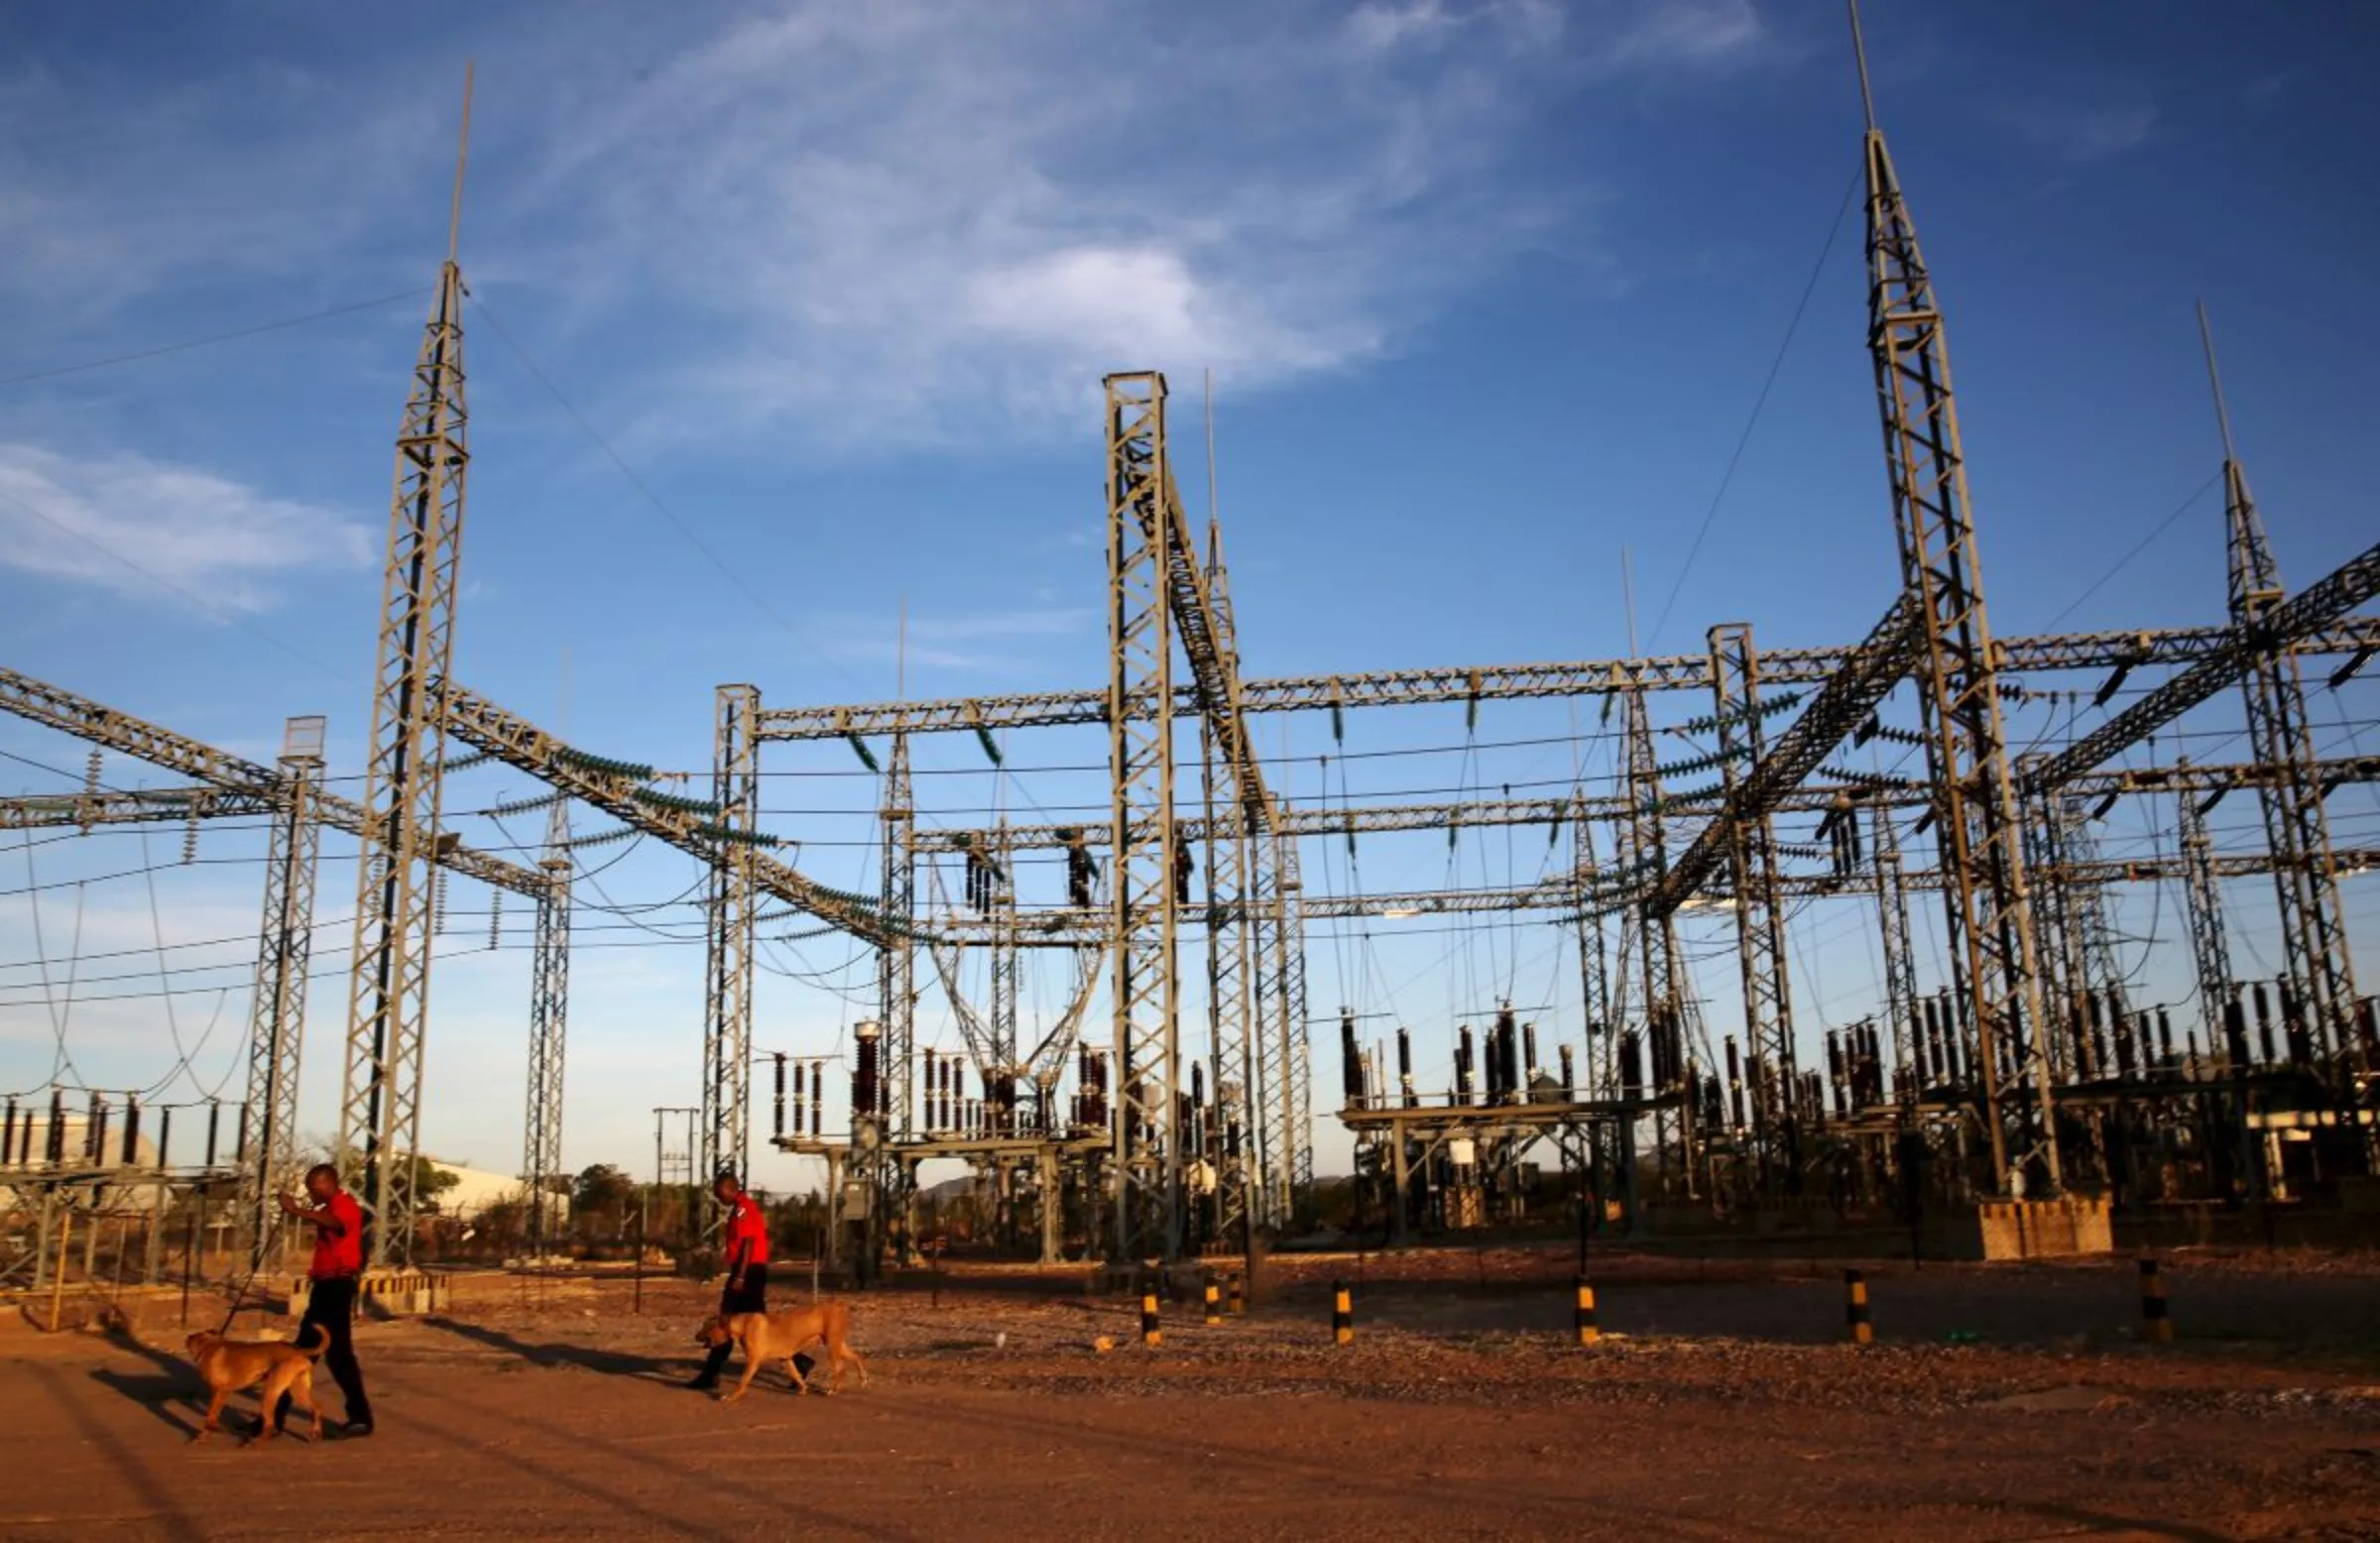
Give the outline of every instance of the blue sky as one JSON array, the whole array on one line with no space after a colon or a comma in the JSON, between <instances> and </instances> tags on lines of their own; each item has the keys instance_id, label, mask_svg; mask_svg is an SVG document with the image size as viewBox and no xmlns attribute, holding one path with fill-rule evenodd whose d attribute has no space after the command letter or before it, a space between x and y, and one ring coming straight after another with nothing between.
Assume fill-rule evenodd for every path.
<instances>
[{"instance_id":1,"label":"blue sky","mask_svg":"<svg viewBox=\"0 0 2380 1543\"><path fill-rule=\"evenodd\" d=\"M0 660L264 760L289 713L329 713L334 775L358 769L393 434L443 235L463 58L479 80L464 223L474 459L457 676L596 750L680 769L707 766L712 686L749 680L779 704L891 697L904 604L911 693L1001 692L1102 681L1099 375L1166 368L1185 454L1196 450L1202 371L1214 372L1222 505L1247 669L1263 674L1625 653L1624 547L1647 650L1698 651L1712 622L1749 620L1767 647L1850 641L1883 610L1894 570L1867 361L1857 220L1858 103L1838 8L1726 0L1166 7L1049 3L570 7L428 5L397 31L288 0L0 16L0 198L20 239L0 274ZM2305 584L2367 543L2375 296L2380 20L2358 5L1877 6L1866 18L1880 109L1946 306L1998 631L2208 624L2222 613L2218 457L2191 304L2212 308L2239 441L2288 578ZM214 827L182 869L178 830L1 850L0 1087L45 1083L62 1019L75 1073L110 1086L153 1084L204 1033L174 1098L225 1075L243 1019L261 832ZM693 1100L702 962L685 859L591 848L571 1030L569 1161L649 1161L650 1106ZM1292 797L1541 791L1613 766L1593 710L1490 704L1468 732L1459 707L1264 725ZM1449 1024L1506 992L1575 1035L1576 968L1553 927L1504 923L1446 932L1316 931L1314 1005L1403 1017L1441 1063ZM517 1163L527 919L515 905L489 953L485 896L458 885L429 1052L428 1145L495 1169ZM845 747L773 751L771 820L829 883L865 883L873 784ZM1309 884L1381 888L1534 877L1544 835L1490 833L1309 851ZM866 999L867 961L831 938L771 947L760 1045L831 1054ZM971 740L920 746L921 801L939 825L1103 804L1097 773L993 774ZM1805 1021L1855 1018L1875 996L1864 912L1844 904L1796 918ZM2134 892L2118 916L2146 1000L2185 996L2175 894ZM334 978L315 993L305 1081L309 1128L332 1125L344 1000ZM1009 744L1012 768L1095 766L1102 737L1054 730ZM2314 702L2324 749L2348 749L2376 702L2366 681ZM1694 940L1715 1031L1735 1013L1731 949L1717 930ZM2243 758L2228 700L2159 751ZM0 750L78 775L80 747L9 722ZM2330 805L2341 844L2380 843L2373 793L2351 787ZM2272 948L2266 889L2233 887L2242 951ZM351 849L331 840L318 917L351 914ZM449 794L466 811L527 792L521 777L483 771ZM535 817L460 822L489 847L536 839ZM2172 840L2128 811L2101 833L2111 852ZM78 365L309 315L247 337L82 370ZM7 760L0 789L56 791L60 775ZM1321 1033L1318 1103L1336 1091L1335 1034ZM2368 953L2373 879L2346 891ZM317 966L341 964L347 928L323 927ZM2227 840L2254 826L2244 798L2218 812ZM1775 383L1714 507L1771 366ZM920 1035L956 1043L931 998ZM166 777L111 761L111 786ZM1026 1009L1064 994L1053 965Z\"/></svg>"}]
</instances>

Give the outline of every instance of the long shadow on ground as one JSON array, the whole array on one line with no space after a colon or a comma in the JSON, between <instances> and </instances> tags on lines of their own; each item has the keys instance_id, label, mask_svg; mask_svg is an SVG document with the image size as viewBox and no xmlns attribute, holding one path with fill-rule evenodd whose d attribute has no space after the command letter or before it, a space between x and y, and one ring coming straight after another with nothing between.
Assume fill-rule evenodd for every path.
<instances>
[{"instance_id":1,"label":"long shadow on ground","mask_svg":"<svg viewBox=\"0 0 2380 1543\"><path fill-rule=\"evenodd\" d=\"M566 1365L615 1375L672 1384L683 1379L683 1362L564 1343L533 1344L496 1330L440 1316L429 1316L421 1320L425 1325L508 1353L536 1365L548 1366Z\"/></svg>"}]
</instances>

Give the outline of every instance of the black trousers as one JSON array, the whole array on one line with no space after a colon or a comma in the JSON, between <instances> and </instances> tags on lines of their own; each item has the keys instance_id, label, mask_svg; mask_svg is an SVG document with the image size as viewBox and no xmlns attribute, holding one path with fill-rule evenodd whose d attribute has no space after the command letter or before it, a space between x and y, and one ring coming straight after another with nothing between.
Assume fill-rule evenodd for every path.
<instances>
[{"instance_id":1,"label":"black trousers","mask_svg":"<svg viewBox=\"0 0 2380 1543\"><path fill-rule=\"evenodd\" d=\"M765 1262L746 1266L742 1288L738 1290L732 1283L723 1288L718 1311L722 1317L744 1313L767 1313L768 1266ZM712 1348L702 1369L704 1378L715 1379L722 1374L733 1353L733 1342ZM806 1377L813 1364L808 1356L797 1356L795 1360L798 1370Z\"/></svg>"},{"instance_id":2,"label":"black trousers","mask_svg":"<svg viewBox=\"0 0 2380 1543\"><path fill-rule=\"evenodd\" d=\"M308 1302L295 1342L308 1346L326 1340L321 1362L341 1391L349 1424L370 1424L374 1419L352 1344L352 1323L359 1285L354 1277L312 1281ZM276 1425L286 1420L293 1400L285 1393L273 1413Z\"/></svg>"}]
</instances>

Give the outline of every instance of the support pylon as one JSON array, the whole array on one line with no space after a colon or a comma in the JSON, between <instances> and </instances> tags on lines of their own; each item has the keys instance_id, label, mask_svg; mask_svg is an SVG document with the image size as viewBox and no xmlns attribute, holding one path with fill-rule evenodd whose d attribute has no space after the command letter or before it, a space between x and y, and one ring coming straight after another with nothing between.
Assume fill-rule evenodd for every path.
<instances>
[{"instance_id":1,"label":"support pylon","mask_svg":"<svg viewBox=\"0 0 2380 1543\"><path fill-rule=\"evenodd\" d=\"M1118 1262L1172 1254L1179 1244L1180 1154L1174 1145L1174 1083L1179 1068L1176 864L1181 856L1175 824L1173 619L1166 589L1176 529L1166 506L1171 487L1164 422L1165 387L1160 375L1127 374L1107 377L1111 653L1109 717L1114 793L1112 910L1114 1050L1118 1072L1113 1105L1116 1199L1112 1246Z\"/></svg>"},{"instance_id":2,"label":"support pylon","mask_svg":"<svg viewBox=\"0 0 2380 1543\"><path fill-rule=\"evenodd\" d=\"M1887 1025L1898 1099L1904 1106L1915 1106L1924 1080L1918 1061L1918 999L1910 917L1904 868L1891 808L1879 802L1873 813L1872 861L1878 898L1880 951L1883 963Z\"/></svg>"},{"instance_id":3,"label":"support pylon","mask_svg":"<svg viewBox=\"0 0 2380 1543\"><path fill-rule=\"evenodd\" d=\"M250 1268L261 1269L272 1254L284 1221L276 1197L295 1188L298 1079L321 825L314 806L323 767L324 719L314 716L289 719L280 764L282 782L269 837L260 948L251 1005L247 1105L254 1123L248 1159L243 1169L240 1213L250 1226Z\"/></svg>"},{"instance_id":4,"label":"support pylon","mask_svg":"<svg viewBox=\"0 0 2380 1543\"><path fill-rule=\"evenodd\" d=\"M2051 1192L2063 1186L2021 842L2022 822L2009 769L1997 674L1940 306L1873 106L1854 0L1851 20L1867 127L1864 136L1870 344L1905 588L1920 599L1924 633L1917 673L1932 778L1942 797L1937 827L1945 876L1946 940L1959 990L1967 1000L1994 1188L2010 1187L2014 1163L2036 1160Z\"/></svg>"},{"instance_id":5,"label":"support pylon","mask_svg":"<svg viewBox=\"0 0 2380 1543\"><path fill-rule=\"evenodd\" d=\"M722 1171L746 1176L750 1121L751 1035L757 894L752 869L759 800L758 743L755 731L761 696L756 686L733 684L716 688L713 790L717 825L732 838L721 840L710 878L704 1050L698 1182L706 1186ZM706 1206L704 1237L715 1240L725 1215Z\"/></svg>"},{"instance_id":6,"label":"support pylon","mask_svg":"<svg viewBox=\"0 0 2380 1543\"><path fill-rule=\"evenodd\" d=\"M566 800L557 798L551 810L540 868L548 883L537 898L532 971L532 1002L523 1175L528 1211L529 1252L534 1258L550 1252L556 1211L568 1203L550 1194L547 1185L564 1174L561 1153L563 1119L572 866Z\"/></svg>"},{"instance_id":7,"label":"support pylon","mask_svg":"<svg viewBox=\"0 0 2380 1543\"><path fill-rule=\"evenodd\" d=\"M1769 1077L1788 1091L1799 1086L1783 914L1778 891L1778 863L1772 818L1764 811L1752 820L1733 820L1728 832L1746 1039L1764 1096ZM1759 707L1759 659L1747 625L1729 624L1710 629L1709 636L1724 785L1731 797L1738 781L1738 755L1744 765L1757 765L1765 750ZM1764 1186L1781 1186L1785 1194L1798 1195L1801 1189L1801 1123L1796 1100L1787 1096L1768 1109L1763 1095L1754 1104Z\"/></svg>"},{"instance_id":8,"label":"support pylon","mask_svg":"<svg viewBox=\"0 0 2380 1543\"><path fill-rule=\"evenodd\" d=\"M2251 745L2255 759L2275 772L2257 790L2275 877L2286 980L2319 1051L2344 1051L2360 1069L2365 1055L2352 1023L2357 999L2320 774L2308 719L2300 661L2291 648L2266 646L2242 679ZM2200 319L2224 451L2229 607L2234 624L2253 633L2268 626L2268 614L2288 597L2235 449L2203 305Z\"/></svg>"},{"instance_id":9,"label":"support pylon","mask_svg":"<svg viewBox=\"0 0 2380 1543\"><path fill-rule=\"evenodd\" d=\"M363 799L366 822L358 854L358 893L350 983L347 1049L338 1150L368 1212L370 1264L412 1261L423 1050L431 960L435 848L439 838L443 716L430 687L450 674L468 457L461 311L465 291L456 256L470 109L468 68L448 243L398 441Z\"/></svg>"}]
</instances>

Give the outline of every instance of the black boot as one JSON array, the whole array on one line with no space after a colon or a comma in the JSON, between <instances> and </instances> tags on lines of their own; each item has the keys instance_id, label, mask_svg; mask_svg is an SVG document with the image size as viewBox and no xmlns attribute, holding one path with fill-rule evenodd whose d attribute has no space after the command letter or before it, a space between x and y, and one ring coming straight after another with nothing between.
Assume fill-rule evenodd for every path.
<instances>
[{"instance_id":1,"label":"black boot","mask_svg":"<svg viewBox=\"0 0 2380 1543\"><path fill-rule=\"evenodd\" d=\"M683 1385L700 1391L716 1388L732 1352L732 1346L721 1346L713 1349L698 1373Z\"/></svg>"}]
</instances>

